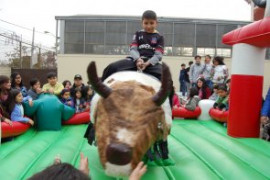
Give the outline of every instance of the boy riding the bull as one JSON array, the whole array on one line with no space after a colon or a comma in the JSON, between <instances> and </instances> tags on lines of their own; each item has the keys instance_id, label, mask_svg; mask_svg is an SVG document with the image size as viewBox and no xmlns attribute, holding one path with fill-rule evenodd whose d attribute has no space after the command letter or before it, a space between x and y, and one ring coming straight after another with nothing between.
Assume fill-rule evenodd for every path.
<instances>
[{"instance_id":1,"label":"boy riding the bull","mask_svg":"<svg viewBox=\"0 0 270 180\"><path fill-rule=\"evenodd\" d=\"M130 55L125 59L112 63L105 68L103 73L102 80L103 81L112 74L116 72L123 71L134 71L138 70L151 75L155 77L161 81L161 73L162 69L161 60L163 55L164 47L164 40L163 36L159 34L160 33L156 30L157 24L157 16L155 12L150 10L148 10L143 13L142 18L142 25L143 29L138 31L134 34L132 42L130 46Z\"/></svg>"}]
</instances>

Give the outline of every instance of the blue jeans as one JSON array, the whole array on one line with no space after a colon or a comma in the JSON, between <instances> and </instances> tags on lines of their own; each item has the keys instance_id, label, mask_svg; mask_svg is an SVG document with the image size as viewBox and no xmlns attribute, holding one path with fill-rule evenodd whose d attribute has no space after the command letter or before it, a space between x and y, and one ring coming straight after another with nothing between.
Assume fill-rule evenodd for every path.
<instances>
[{"instance_id":1,"label":"blue jeans","mask_svg":"<svg viewBox=\"0 0 270 180\"><path fill-rule=\"evenodd\" d=\"M186 81L180 81L180 92L182 92L182 94L184 97L187 91L187 86Z\"/></svg>"}]
</instances>

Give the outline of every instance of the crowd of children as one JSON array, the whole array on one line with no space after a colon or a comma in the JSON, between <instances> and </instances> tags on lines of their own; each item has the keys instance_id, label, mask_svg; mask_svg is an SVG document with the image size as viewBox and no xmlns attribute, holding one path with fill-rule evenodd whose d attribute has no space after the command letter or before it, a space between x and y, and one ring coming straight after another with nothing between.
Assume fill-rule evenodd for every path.
<instances>
[{"instance_id":1,"label":"crowd of children","mask_svg":"<svg viewBox=\"0 0 270 180\"><path fill-rule=\"evenodd\" d=\"M24 117L24 109L22 105L23 102L29 103L30 107L38 99L39 95L43 93L47 93L52 94L58 96L62 103L75 109L77 113L85 111L90 109L90 102L94 94L93 90L89 85L85 86L82 82L82 78L79 74L75 75L74 80L74 84L72 87L70 81L64 81L62 84L57 81L57 75L53 72L48 73L47 77L48 83L44 84L42 88L41 87L40 81L36 78L31 79L29 83L30 87L28 91L24 85L20 74L16 72L13 72L10 78L6 76L0 75L0 120L6 122L11 125L15 121L27 123L33 125L34 121L28 117Z\"/></svg>"}]
</instances>

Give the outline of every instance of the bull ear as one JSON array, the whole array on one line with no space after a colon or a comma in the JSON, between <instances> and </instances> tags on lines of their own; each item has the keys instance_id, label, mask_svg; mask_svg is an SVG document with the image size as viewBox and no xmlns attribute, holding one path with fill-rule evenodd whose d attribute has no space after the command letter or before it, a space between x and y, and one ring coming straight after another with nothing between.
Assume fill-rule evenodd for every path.
<instances>
[{"instance_id":1,"label":"bull ear","mask_svg":"<svg viewBox=\"0 0 270 180\"><path fill-rule=\"evenodd\" d=\"M166 99L169 95L172 90L172 80L170 71L168 66L163 62L162 67L162 75L161 86L159 90L152 98L152 99L155 103L155 104L159 106L163 104Z\"/></svg>"},{"instance_id":2,"label":"bull ear","mask_svg":"<svg viewBox=\"0 0 270 180\"><path fill-rule=\"evenodd\" d=\"M95 91L101 96L104 98L107 98L110 94L112 91L112 89L105 85L97 75L96 65L94 61L92 61L88 66L87 71L89 82L92 86Z\"/></svg>"}]
</instances>

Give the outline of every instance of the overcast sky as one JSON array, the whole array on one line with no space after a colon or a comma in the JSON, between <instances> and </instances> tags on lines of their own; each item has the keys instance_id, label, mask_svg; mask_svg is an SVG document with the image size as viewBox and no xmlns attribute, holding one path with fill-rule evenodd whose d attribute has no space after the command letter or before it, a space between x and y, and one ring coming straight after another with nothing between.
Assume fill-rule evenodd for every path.
<instances>
[{"instance_id":1,"label":"overcast sky","mask_svg":"<svg viewBox=\"0 0 270 180\"><path fill-rule=\"evenodd\" d=\"M171 17L181 17L202 18L215 19L238 20L250 21L250 6L243 0L162 0L135 0L94 0L45 0L0 0L0 19L32 29L34 26L38 32L50 31L55 35L55 28L56 24L55 20L55 16L61 15L65 16L72 15L84 14L115 15L131 15L140 16L144 11L149 9L156 11L158 16ZM0 21L0 30L9 30L14 31L18 34L22 34L24 38L31 41L32 35L31 31L24 30ZM53 36L43 35L40 33L36 33L36 38L35 42L49 46L53 46L55 41Z\"/></svg>"}]
</instances>

